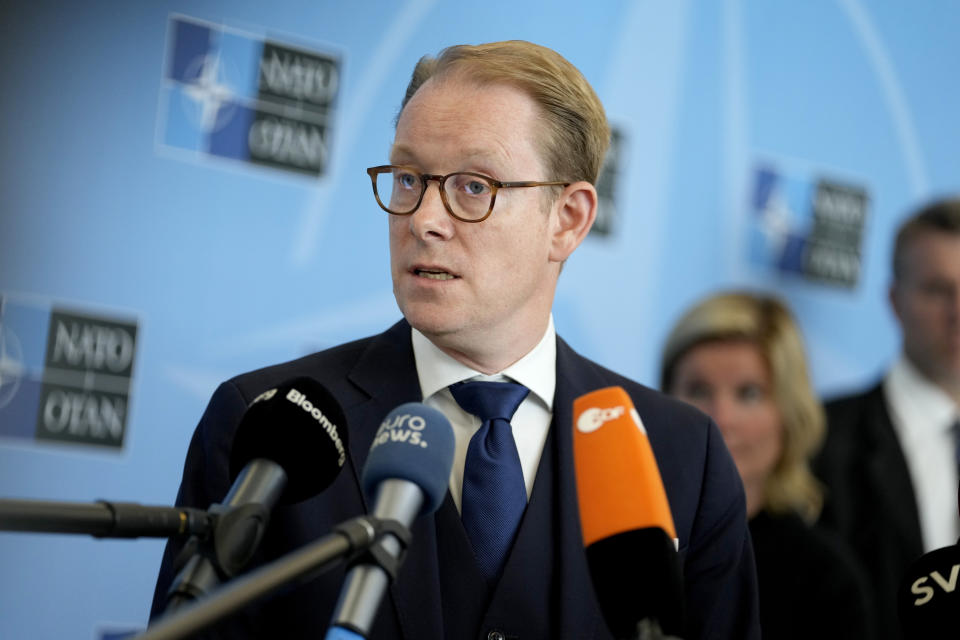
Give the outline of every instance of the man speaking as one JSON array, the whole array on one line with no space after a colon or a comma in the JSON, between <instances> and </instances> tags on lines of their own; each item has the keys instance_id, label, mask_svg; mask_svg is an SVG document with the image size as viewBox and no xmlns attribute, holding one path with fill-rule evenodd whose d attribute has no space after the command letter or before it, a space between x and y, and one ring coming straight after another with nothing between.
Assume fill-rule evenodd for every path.
<instances>
[{"instance_id":1,"label":"man speaking","mask_svg":"<svg viewBox=\"0 0 960 640\"><path fill-rule=\"evenodd\" d=\"M448 494L436 514L413 525L411 546L369 636L377 639L464 638L610 638L593 591L580 531L572 448L573 400L596 389L620 385L632 399L657 458L675 524L683 575L686 638L759 638L755 573L740 479L717 429L705 415L580 357L555 332L551 309L562 265L583 240L595 220L598 197L594 186L610 136L602 104L579 71L555 51L526 42L512 41L451 48L419 60L403 100L388 163L368 169L377 203L388 215L392 284L403 319L382 334L234 378L218 388L199 424L188 452L177 504L202 507L222 499L230 485L226 461L236 424L248 402L264 390L296 375L314 377L333 394L345 411L351 445L345 469L325 493L275 512L254 563L271 560L327 534L335 524L367 510L357 477L382 417L404 402L421 401L440 410L452 422L456 444ZM329 573L230 621L223 634L230 637L321 638L330 623L343 577L343 570ZM161 610L178 549L172 542L165 553L155 594L154 616Z\"/></svg>"}]
</instances>

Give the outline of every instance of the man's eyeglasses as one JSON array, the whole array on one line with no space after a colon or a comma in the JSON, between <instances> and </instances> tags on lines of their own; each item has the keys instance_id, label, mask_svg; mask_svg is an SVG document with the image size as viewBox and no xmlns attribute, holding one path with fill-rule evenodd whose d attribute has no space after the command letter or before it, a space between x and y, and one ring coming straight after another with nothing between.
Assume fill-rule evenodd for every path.
<instances>
[{"instance_id":1,"label":"man's eyeglasses","mask_svg":"<svg viewBox=\"0 0 960 640\"><path fill-rule=\"evenodd\" d=\"M512 188L546 186L567 186L571 183L558 181L542 182L530 181L502 182L481 174L469 172L460 172L444 175L424 174L411 167L394 165L370 167L366 170L371 179L375 197L381 208L393 215L409 215L415 212L421 203L429 181L433 180L438 182L442 202L450 215L460 221L474 223L484 221L493 210L498 190L502 188Z\"/></svg>"}]
</instances>

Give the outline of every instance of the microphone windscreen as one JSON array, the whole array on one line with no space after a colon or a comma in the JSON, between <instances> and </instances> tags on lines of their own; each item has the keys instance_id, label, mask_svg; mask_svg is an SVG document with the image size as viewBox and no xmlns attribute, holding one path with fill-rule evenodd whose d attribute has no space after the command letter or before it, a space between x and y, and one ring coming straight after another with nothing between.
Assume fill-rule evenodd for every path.
<instances>
[{"instance_id":1,"label":"microphone windscreen","mask_svg":"<svg viewBox=\"0 0 960 640\"><path fill-rule=\"evenodd\" d=\"M672 538L676 538L673 520L656 461L644 428L629 396L622 387L608 387L581 396L574 401L574 462L584 546L623 532L650 527L660 528Z\"/></svg>"},{"instance_id":2,"label":"microphone windscreen","mask_svg":"<svg viewBox=\"0 0 960 640\"><path fill-rule=\"evenodd\" d=\"M332 483L345 463L348 440L346 420L339 404L326 388L309 377L297 377L263 392L249 405L237 429L230 453L230 479L235 479L248 462L256 458L265 458L279 464L287 474L287 483L280 502L287 504L299 502L320 493Z\"/></svg>"},{"instance_id":3,"label":"microphone windscreen","mask_svg":"<svg viewBox=\"0 0 960 640\"><path fill-rule=\"evenodd\" d=\"M454 451L454 436L449 420L439 411L420 403L406 403L391 411L382 422L374 438L362 475L362 482L365 495L372 502L381 483L389 479L401 479L410 481L420 487L424 494L424 503L421 513L428 514L436 510L443 500L448 486Z\"/></svg>"},{"instance_id":4,"label":"microphone windscreen","mask_svg":"<svg viewBox=\"0 0 960 640\"><path fill-rule=\"evenodd\" d=\"M610 387L585 394L575 400L573 437L575 470L581 524L591 581L607 626L615 638L635 638L641 621L656 621L664 633L679 634L683 631L684 607L682 570L674 541L676 537L674 524L658 467L644 427L628 394L622 387Z\"/></svg>"},{"instance_id":5,"label":"microphone windscreen","mask_svg":"<svg viewBox=\"0 0 960 640\"><path fill-rule=\"evenodd\" d=\"M652 527L623 532L597 541L585 549L594 590L604 618L615 638L632 638L636 636L638 622L644 619L656 619L662 631L674 636L683 632L684 609L682 572L673 540L660 528Z\"/></svg>"},{"instance_id":6,"label":"microphone windscreen","mask_svg":"<svg viewBox=\"0 0 960 640\"><path fill-rule=\"evenodd\" d=\"M960 627L960 555L960 547L953 545L926 553L913 563L901 583L897 596L899 616L905 639L955 637Z\"/></svg>"}]
</instances>

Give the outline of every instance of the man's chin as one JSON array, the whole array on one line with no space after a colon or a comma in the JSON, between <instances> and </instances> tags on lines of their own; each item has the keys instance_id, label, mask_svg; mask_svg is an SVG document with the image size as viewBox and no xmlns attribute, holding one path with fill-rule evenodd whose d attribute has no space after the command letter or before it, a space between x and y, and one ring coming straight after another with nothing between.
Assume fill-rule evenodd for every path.
<instances>
[{"instance_id":1,"label":"man's chin","mask_svg":"<svg viewBox=\"0 0 960 640\"><path fill-rule=\"evenodd\" d=\"M952 394L960 393L960 359L956 358L951 358L948 360L939 362L936 371L936 379L933 381Z\"/></svg>"},{"instance_id":2,"label":"man's chin","mask_svg":"<svg viewBox=\"0 0 960 640\"><path fill-rule=\"evenodd\" d=\"M401 307L401 311L409 324L435 342L455 333L459 326L455 319L450 317L450 314L435 308L424 309L419 305L407 305L406 308Z\"/></svg>"},{"instance_id":3,"label":"man's chin","mask_svg":"<svg viewBox=\"0 0 960 640\"><path fill-rule=\"evenodd\" d=\"M943 377L948 383L951 386L955 389L960 390L960 363L951 362L949 366L944 369Z\"/></svg>"}]
</instances>

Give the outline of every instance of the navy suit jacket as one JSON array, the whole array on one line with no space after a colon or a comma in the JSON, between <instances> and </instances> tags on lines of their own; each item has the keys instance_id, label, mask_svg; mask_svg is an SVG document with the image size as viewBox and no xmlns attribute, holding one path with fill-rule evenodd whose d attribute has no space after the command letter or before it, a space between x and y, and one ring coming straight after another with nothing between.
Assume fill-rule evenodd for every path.
<instances>
[{"instance_id":1,"label":"navy suit jacket","mask_svg":"<svg viewBox=\"0 0 960 640\"><path fill-rule=\"evenodd\" d=\"M819 525L840 534L856 555L869 582L879 637L888 640L902 639L897 612L897 591L910 566L924 552L918 507L908 467L891 419L881 383L864 392L831 400L825 406L828 428L826 440L812 468L827 488Z\"/></svg>"},{"instance_id":2,"label":"navy suit jacket","mask_svg":"<svg viewBox=\"0 0 960 640\"><path fill-rule=\"evenodd\" d=\"M556 605L551 622L560 639L610 638L594 596L581 538L572 451L573 399L598 388L619 385L628 391L645 426L661 472L675 522L684 571L687 638L759 638L756 576L740 479L715 424L697 410L614 373L582 357L557 338L557 377L551 438L555 438L555 507L554 556L548 560L558 591L549 597ZM295 376L312 376L332 392L345 411L349 432L349 460L333 484L320 495L298 504L276 509L252 565L269 561L325 535L336 524L368 510L358 479L374 434L384 416L401 403L422 400L412 347L410 325L401 320L385 333L233 378L218 387L192 438L176 503L201 508L223 499L231 486L226 463L234 431L249 402L258 394ZM370 638L443 639L444 628L435 519L451 507L449 499L434 518L420 518L412 527L413 543L380 611ZM237 616L223 626L225 637L269 637L281 631L284 638L323 636L332 616L344 574L340 568ZM161 612L165 593L174 578L173 561L181 545L173 540L165 551L155 592L153 616ZM508 609L507 637L542 638L545 632L531 626L541 616ZM522 571L524 559L511 559Z\"/></svg>"}]
</instances>

